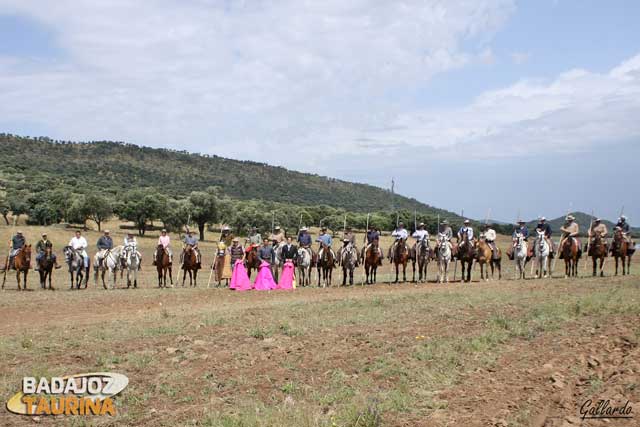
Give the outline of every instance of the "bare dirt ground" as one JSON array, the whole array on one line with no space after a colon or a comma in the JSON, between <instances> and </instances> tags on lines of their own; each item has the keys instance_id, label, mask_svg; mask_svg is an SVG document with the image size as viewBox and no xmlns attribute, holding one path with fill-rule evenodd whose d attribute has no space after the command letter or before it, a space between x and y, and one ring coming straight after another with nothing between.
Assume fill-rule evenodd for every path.
<instances>
[{"instance_id":1,"label":"bare dirt ground","mask_svg":"<svg viewBox=\"0 0 640 427\"><path fill-rule=\"evenodd\" d=\"M152 270L146 264L141 289L104 291L91 284L88 290L66 291L65 273L55 272L59 291L44 291L30 281L31 292L17 292L13 281L0 296L0 397L4 402L20 388L22 376L54 376L104 370L127 374L130 385L116 400L116 417L25 418L0 410L0 425L16 425L307 426L640 426L640 280L635 266L630 277L610 277L610 259L606 278L555 279L438 284L379 284L371 286L298 289L292 292L238 293L224 289L186 288L156 289ZM581 408L590 398L594 404L601 398L621 407L628 399L634 419L582 419ZM140 240L147 262L155 237ZM69 232L55 229L55 244L59 248ZM3 240L10 232L2 227L0 236ZM30 235L40 230L29 227ZM98 233L90 233L92 243Z\"/></svg>"}]
</instances>

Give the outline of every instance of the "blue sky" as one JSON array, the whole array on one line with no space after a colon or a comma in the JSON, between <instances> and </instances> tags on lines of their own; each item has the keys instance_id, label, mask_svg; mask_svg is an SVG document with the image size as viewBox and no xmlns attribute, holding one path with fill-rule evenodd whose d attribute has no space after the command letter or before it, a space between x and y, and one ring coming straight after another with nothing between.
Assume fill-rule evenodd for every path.
<instances>
[{"instance_id":1,"label":"blue sky","mask_svg":"<svg viewBox=\"0 0 640 427\"><path fill-rule=\"evenodd\" d=\"M73 140L109 139L268 162L299 170L386 186L394 175L398 191L434 205L483 219L490 209L493 218L512 222L519 211L524 218L560 216L570 208L614 219L623 204L632 224L640 224L640 202L635 195L635 161L640 153L640 29L640 2L543 0L519 2L509 0L376 2L367 0L310 2L293 1L180 1L133 2L112 0L85 2L0 0L0 131Z\"/></svg>"}]
</instances>

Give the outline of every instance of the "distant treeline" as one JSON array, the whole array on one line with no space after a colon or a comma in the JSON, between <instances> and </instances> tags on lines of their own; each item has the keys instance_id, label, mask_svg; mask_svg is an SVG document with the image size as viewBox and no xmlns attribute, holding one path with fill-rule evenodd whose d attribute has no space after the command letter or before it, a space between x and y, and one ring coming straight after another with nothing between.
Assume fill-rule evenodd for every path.
<instances>
[{"instance_id":1,"label":"distant treeline","mask_svg":"<svg viewBox=\"0 0 640 427\"><path fill-rule=\"evenodd\" d=\"M454 226L461 224L461 218L454 213L432 207L399 195L394 196L395 211L391 209L391 193L380 188L295 172L254 162L246 162L113 142L73 143L0 134L0 212L8 225L10 213L28 215L28 223L43 225L65 222L82 225L90 219L99 225L113 216L134 223L142 236L151 224L160 223L169 230L177 230L188 224L198 228L203 239L207 227L215 229L222 223L229 224L237 233L244 233L251 225L268 232L274 224L295 232L300 225L315 226L324 225L334 230L342 229L345 223L352 228L363 229L367 226L367 212L371 224L382 230L392 230L399 220L412 230L415 222L424 222L432 234L436 229L437 218L449 220ZM494 224L497 232L510 233L513 226Z\"/></svg>"}]
</instances>

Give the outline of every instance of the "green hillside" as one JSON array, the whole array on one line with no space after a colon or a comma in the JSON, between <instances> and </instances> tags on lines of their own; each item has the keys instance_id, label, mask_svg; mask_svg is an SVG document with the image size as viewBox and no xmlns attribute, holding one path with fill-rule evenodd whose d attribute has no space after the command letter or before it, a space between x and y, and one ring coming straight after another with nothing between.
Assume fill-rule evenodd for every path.
<instances>
[{"instance_id":1,"label":"green hillside","mask_svg":"<svg viewBox=\"0 0 640 427\"><path fill-rule=\"evenodd\" d=\"M55 142L46 138L31 138L0 133L0 170L5 181L29 179L45 181L52 177L77 185L100 188L104 186L127 189L145 187L156 188L169 197L180 197L192 191L217 186L227 196L243 200L259 199L299 205L318 205L323 204L356 212L363 212L388 209L391 201L389 191L369 185L353 183L312 174L307 174L255 162L234 160L216 156L208 156L164 149L144 147L116 142L102 141L86 143ZM411 211L416 210L426 213L439 213L444 216L455 217L452 213L437 209L411 198L396 195L394 201L397 208Z\"/></svg>"}]
</instances>

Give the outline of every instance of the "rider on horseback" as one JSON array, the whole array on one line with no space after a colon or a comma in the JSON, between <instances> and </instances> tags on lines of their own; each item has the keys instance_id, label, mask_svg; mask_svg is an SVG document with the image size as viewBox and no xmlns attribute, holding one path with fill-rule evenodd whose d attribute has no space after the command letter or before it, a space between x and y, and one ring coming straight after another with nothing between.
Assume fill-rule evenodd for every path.
<instances>
[{"instance_id":1,"label":"rider on horseback","mask_svg":"<svg viewBox=\"0 0 640 427\"><path fill-rule=\"evenodd\" d=\"M251 227L249 237L245 240L245 244L249 243L249 244L246 248L246 253L248 253L255 249L256 249L260 246L262 242L262 238L260 233L258 233L256 227Z\"/></svg>"},{"instance_id":2,"label":"rider on horseback","mask_svg":"<svg viewBox=\"0 0 640 427\"><path fill-rule=\"evenodd\" d=\"M98 251L96 258L98 262L98 266L101 267L103 261L107 255L110 250L113 249L113 241L110 235L110 230L105 230L102 237L101 235L96 244Z\"/></svg>"},{"instance_id":3,"label":"rider on horseback","mask_svg":"<svg viewBox=\"0 0 640 427\"><path fill-rule=\"evenodd\" d=\"M513 253L515 248L517 244L517 240L520 236L525 240L523 241L528 241L529 233L526 223L523 219L519 219L516 225L512 234L512 244L507 251L507 255L510 260L513 260ZM534 248L532 247L527 249L530 251Z\"/></svg>"},{"instance_id":4,"label":"rider on horseback","mask_svg":"<svg viewBox=\"0 0 640 427\"><path fill-rule=\"evenodd\" d=\"M344 232L342 242L343 240L343 245L338 254L338 259L341 259L344 248L354 248L357 254L356 240L356 236L353 232L351 227L346 227ZM356 267L359 263L359 256L356 259Z\"/></svg>"},{"instance_id":5,"label":"rider on horseback","mask_svg":"<svg viewBox=\"0 0 640 427\"><path fill-rule=\"evenodd\" d=\"M416 250L416 256L417 254L417 250L419 245L425 240L428 245L429 239L429 234L427 230L425 229L425 225L424 223L420 223L417 228L411 236L415 239L414 250Z\"/></svg>"},{"instance_id":6,"label":"rider on horseback","mask_svg":"<svg viewBox=\"0 0 640 427\"><path fill-rule=\"evenodd\" d=\"M400 222L398 226L391 234L392 237L395 237L395 241L389 250L389 254L388 258L393 262L393 257L395 253L396 249L399 244L404 244L408 253L409 249L406 245L406 241L408 237L408 232L405 228L403 222Z\"/></svg>"},{"instance_id":7,"label":"rider on horseback","mask_svg":"<svg viewBox=\"0 0 640 427\"><path fill-rule=\"evenodd\" d=\"M439 228L439 234L443 235L446 238L447 242L451 240L453 236L453 232L452 229L449 225L447 220L446 219L441 221Z\"/></svg>"},{"instance_id":8,"label":"rider on horseback","mask_svg":"<svg viewBox=\"0 0 640 427\"><path fill-rule=\"evenodd\" d=\"M578 249L581 247L580 242L577 236L579 235L579 226L577 222L575 222L575 217L569 213L565 219L565 223L560 229L562 236L558 248L560 254L560 258L562 258L562 248L563 244L568 238L572 238L576 241Z\"/></svg>"},{"instance_id":9,"label":"rider on horseback","mask_svg":"<svg viewBox=\"0 0 640 427\"><path fill-rule=\"evenodd\" d=\"M62 268L57 262L57 256L52 252L53 245L51 241L47 237L47 233L42 233L42 238L38 242L36 246L36 264L34 270L37 271L39 270L39 262L46 254L47 248L51 250L49 257L54 264L56 269Z\"/></svg>"},{"instance_id":10,"label":"rider on horseback","mask_svg":"<svg viewBox=\"0 0 640 427\"><path fill-rule=\"evenodd\" d=\"M85 238L81 234L80 230L77 230L74 237L70 240L69 245L70 246L83 257L84 263L84 267L87 271L89 268L89 257L86 251L88 244Z\"/></svg>"},{"instance_id":11,"label":"rider on horseback","mask_svg":"<svg viewBox=\"0 0 640 427\"><path fill-rule=\"evenodd\" d=\"M312 244L312 240L311 236L308 232L308 228L306 227L302 227L299 234L298 235L298 239L297 239L300 246L300 247L305 248L309 248Z\"/></svg>"},{"instance_id":12,"label":"rider on horseback","mask_svg":"<svg viewBox=\"0 0 640 427\"><path fill-rule=\"evenodd\" d=\"M198 237L194 236L191 230L187 227L185 236L183 240L184 245L192 247L196 254L196 259L197 267L201 270L201 255L200 251L198 247ZM183 256L184 254L184 250L181 256L181 261L180 259L181 265L184 261Z\"/></svg>"},{"instance_id":13,"label":"rider on horseback","mask_svg":"<svg viewBox=\"0 0 640 427\"><path fill-rule=\"evenodd\" d=\"M481 240L483 237L487 245L491 248L492 254L492 259L499 259L498 249L495 241L497 237L497 234L495 230L491 228L489 224L485 224L483 227L483 231L480 235Z\"/></svg>"},{"instance_id":14,"label":"rider on horseback","mask_svg":"<svg viewBox=\"0 0 640 427\"><path fill-rule=\"evenodd\" d=\"M378 258L378 265L382 265L382 259L383 257L382 252L379 246L380 232L370 223L366 236L366 244L362 251L361 258L365 260L367 250L373 245L376 247L379 255Z\"/></svg>"},{"instance_id":15,"label":"rider on horseback","mask_svg":"<svg viewBox=\"0 0 640 427\"><path fill-rule=\"evenodd\" d=\"M158 241L158 247L162 246L163 250L166 252L169 257L169 263L172 264L172 259L173 255L172 251L170 247L170 237L167 233L167 229L162 229ZM160 254L157 252L159 252L157 247L153 255L153 265L157 265L158 258Z\"/></svg>"},{"instance_id":16,"label":"rider on horseback","mask_svg":"<svg viewBox=\"0 0 640 427\"><path fill-rule=\"evenodd\" d=\"M550 224L546 222L546 218L543 216L539 218L539 220L536 229L544 232L545 239L549 247L550 251L550 256L553 257L554 252L554 246L552 239L552 230Z\"/></svg>"},{"instance_id":17,"label":"rider on horseback","mask_svg":"<svg viewBox=\"0 0 640 427\"><path fill-rule=\"evenodd\" d=\"M125 251L128 249L133 250L137 256L139 261L138 270L142 269L141 268L142 262L142 257L140 253L137 248L137 241L133 233L134 232L128 232L124 239L124 247ZM126 266L126 260L124 256L121 259L123 270Z\"/></svg>"},{"instance_id":18,"label":"rider on horseback","mask_svg":"<svg viewBox=\"0 0 640 427\"><path fill-rule=\"evenodd\" d=\"M320 248L318 254L318 259L322 259L322 256L325 248L329 249L335 261L337 258L332 248L332 239L331 235L327 232L327 228L322 226L321 231L322 234L315 241L320 243Z\"/></svg>"},{"instance_id":19,"label":"rider on horseback","mask_svg":"<svg viewBox=\"0 0 640 427\"><path fill-rule=\"evenodd\" d=\"M18 230L12 238L11 243L11 249L9 255L9 269L14 269L14 258L26 244L26 240L22 232L23 231Z\"/></svg>"},{"instance_id":20,"label":"rider on horseback","mask_svg":"<svg viewBox=\"0 0 640 427\"><path fill-rule=\"evenodd\" d=\"M621 215L616 225L616 229L618 226L621 230L623 236L629 247L633 249L634 245L631 238L631 229L629 224L625 215Z\"/></svg>"},{"instance_id":21,"label":"rider on horseback","mask_svg":"<svg viewBox=\"0 0 640 427\"><path fill-rule=\"evenodd\" d=\"M597 237L601 239L605 246L605 248L608 247L607 240L606 241L608 230L607 225L601 222L603 221L599 218L595 218L588 233L589 243L590 247L593 248ZM585 250L586 253L586 247Z\"/></svg>"},{"instance_id":22,"label":"rider on horseback","mask_svg":"<svg viewBox=\"0 0 640 427\"><path fill-rule=\"evenodd\" d=\"M474 232L473 228L469 225L470 221L467 219L465 219L462 226L459 230L457 234L458 243L461 248L464 244L464 236L466 235L470 244L473 246L474 242Z\"/></svg>"}]
</instances>

